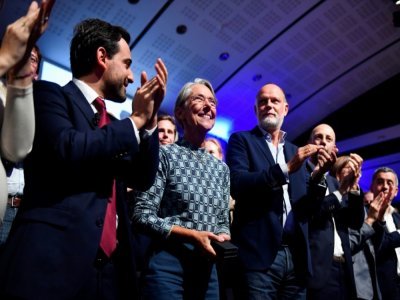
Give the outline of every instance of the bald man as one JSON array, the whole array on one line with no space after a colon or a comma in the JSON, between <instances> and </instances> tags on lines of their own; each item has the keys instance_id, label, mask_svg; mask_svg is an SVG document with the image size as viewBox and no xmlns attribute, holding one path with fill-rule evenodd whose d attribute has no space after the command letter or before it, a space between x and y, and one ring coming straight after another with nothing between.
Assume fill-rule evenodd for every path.
<instances>
[{"instance_id":1,"label":"bald man","mask_svg":"<svg viewBox=\"0 0 400 300\"><path fill-rule=\"evenodd\" d=\"M312 300L319 299L356 299L356 291L354 279L348 229L352 228L357 230L362 226L364 219L363 197L356 180L356 174L361 173L362 158L356 154L351 154L351 179L340 182L334 177L327 173L336 161L338 149L336 147L336 136L332 127L326 124L320 124L313 129L308 142L324 147L311 156L307 163L307 167L310 173L315 172L316 169L322 169L320 183L326 186L325 196L321 198L322 205L309 224L309 237L313 271L308 280L307 298Z\"/></svg>"},{"instance_id":2,"label":"bald man","mask_svg":"<svg viewBox=\"0 0 400 300\"><path fill-rule=\"evenodd\" d=\"M270 83L265 85L257 92L254 107L258 123L252 130L233 133L228 142L226 159L231 175L231 194L236 201L231 233L233 241L239 246L240 278L235 286L238 299L305 299L305 273L310 271L310 256L308 244L308 214L310 210L307 201L309 174L306 169L305 160L323 146L309 145L299 148L285 139L286 133L281 128L285 117L290 109L283 90L275 84Z\"/></svg>"}]
</instances>

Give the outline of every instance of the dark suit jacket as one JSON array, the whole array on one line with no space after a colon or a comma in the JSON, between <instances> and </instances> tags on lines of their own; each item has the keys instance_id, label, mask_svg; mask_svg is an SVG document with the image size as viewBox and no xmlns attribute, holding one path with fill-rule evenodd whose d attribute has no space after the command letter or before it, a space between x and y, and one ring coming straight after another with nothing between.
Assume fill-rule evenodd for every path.
<instances>
[{"instance_id":1,"label":"dark suit jacket","mask_svg":"<svg viewBox=\"0 0 400 300\"><path fill-rule=\"evenodd\" d=\"M279 165L275 163L261 130L256 126L253 130L231 134L228 144L226 160L230 169L231 179L231 193L236 202L231 233L233 242L239 246L239 258L243 267L248 270L267 270L274 260L278 250L282 243L283 185L287 183L285 177ZM293 211L296 231L293 242L294 249L293 253L296 269L302 272L311 271L308 241L307 215L310 211L304 205L307 192L308 174L305 165L297 171L289 175L289 193ZM290 160L298 150L296 146L286 141L284 147L284 153L286 161Z\"/></svg>"},{"instance_id":2,"label":"dark suit jacket","mask_svg":"<svg viewBox=\"0 0 400 300\"><path fill-rule=\"evenodd\" d=\"M323 197L322 204L319 212L314 215L309 225L309 232L310 246L312 258L313 275L308 278L308 288L319 289L324 287L329 277L333 258L334 246L334 228L332 216L335 218L335 223L338 234L341 240L346 262L346 272L350 281L351 294L355 297L356 292L352 265L352 257L350 247L348 227L357 230L362 226L364 219L364 214L363 197L362 193L358 196L351 193L343 197L341 203L333 192L338 189L338 182L334 177L327 175L326 181L330 194Z\"/></svg>"},{"instance_id":3,"label":"dark suit jacket","mask_svg":"<svg viewBox=\"0 0 400 300\"><path fill-rule=\"evenodd\" d=\"M153 182L158 164L158 134L156 130L151 137L142 140L139 147L130 119L116 120L101 129L95 126L93 110L75 84L71 82L64 87L49 82L39 81L34 86L36 133L32 151L25 162L25 190L23 203L20 208L7 244L0 261L0 291L12 292L18 296L31 299L71 299L87 280L98 250L107 201L114 177L117 181L118 247L116 261L122 261L120 282L124 288L128 299L132 299L135 285L135 273L130 225L125 201L126 189L126 182L137 187L148 188Z\"/></svg>"},{"instance_id":4,"label":"dark suit jacket","mask_svg":"<svg viewBox=\"0 0 400 300\"><path fill-rule=\"evenodd\" d=\"M382 243L379 246L374 240L374 244L376 247L376 259L378 279L381 292L383 300L390 299L400 299L399 286L400 279L397 273L397 262L398 262L395 250L396 247L400 247L400 235L397 231L389 233L385 226L385 231ZM396 212L392 214L394 221L395 225L397 229L400 229L400 214Z\"/></svg>"}]
</instances>

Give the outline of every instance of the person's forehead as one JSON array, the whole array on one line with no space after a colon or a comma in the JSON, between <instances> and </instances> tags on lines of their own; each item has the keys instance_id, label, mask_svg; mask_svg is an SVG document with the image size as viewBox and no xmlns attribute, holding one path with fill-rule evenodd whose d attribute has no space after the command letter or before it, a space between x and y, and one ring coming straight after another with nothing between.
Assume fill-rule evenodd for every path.
<instances>
[{"instance_id":1,"label":"person's forehead","mask_svg":"<svg viewBox=\"0 0 400 300\"><path fill-rule=\"evenodd\" d=\"M214 143L210 141L206 141L206 145L205 146L207 150L214 151L218 152L218 146Z\"/></svg>"},{"instance_id":2,"label":"person's forehead","mask_svg":"<svg viewBox=\"0 0 400 300\"><path fill-rule=\"evenodd\" d=\"M158 121L158 126L169 127L173 128L174 126L171 121L167 120L162 120Z\"/></svg>"},{"instance_id":3,"label":"person's forehead","mask_svg":"<svg viewBox=\"0 0 400 300\"><path fill-rule=\"evenodd\" d=\"M131 52L129 46L126 41L122 38L118 41L119 47L119 49L116 55L120 55L121 56L125 59L126 58L131 58Z\"/></svg>"},{"instance_id":4,"label":"person's forehead","mask_svg":"<svg viewBox=\"0 0 400 300\"><path fill-rule=\"evenodd\" d=\"M212 141L208 140L205 142L207 146L213 146L217 147L217 145Z\"/></svg>"},{"instance_id":5,"label":"person's forehead","mask_svg":"<svg viewBox=\"0 0 400 300\"><path fill-rule=\"evenodd\" d=\"M283 99L284 97L283 91L277 86L273 85L264 85L260 90L258 94L258 98L263 98L272 97L276 98Z\"/></svg>"},{"instance_id":6,"label":"person's forehead","mask_svg":"<svg viewBox=\"0 0 400 300\"><path fill-rule=\"evenodd\" d=\"M201 94L205 95L212 94L208 87L202 84L194 84L191 88L192 94Z\"/></svg>"},{"instance_id":7,"label":"person's forehead","mask_svg":"<svg viewBox=\"0 0 400 300\"><path fill-rule=\"evenodd\" d=\"M315 128L314 132L314 136L329 136L333 138L335 137L335 133L334 132L330 127L326 126L319 126Z\"/></svg>"},{"instance_id":8,"label":"person's forehead","mask_svg":"<svg viewBox=\"0 0 400 300\"><path fill-rule=\"evenodd\" d=\"M381 172L377 174L376 179L380 179L387 180L395 181L395 175L391 172Z\"/></svg>"}]
</instances>

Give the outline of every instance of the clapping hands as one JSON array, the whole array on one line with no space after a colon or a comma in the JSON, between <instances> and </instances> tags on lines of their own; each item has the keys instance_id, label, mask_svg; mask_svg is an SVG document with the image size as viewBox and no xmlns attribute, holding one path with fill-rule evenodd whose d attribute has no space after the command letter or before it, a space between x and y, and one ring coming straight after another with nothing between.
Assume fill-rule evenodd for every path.
<instances>
[{"instance_id":1,"label":"clapping hands","mask_svg":"<svg viewBox=\"0 0 400 300\"><path fill-rule=\"evenodd\" d=\"M344 194L352 190L358 190L358 183L361 176L361 170L363 159L357 154L351 152L349 161L343 167L339 176L339 184L340 182L339 191Z\"/></svg>"},{"instance_id":2,"label":"clapping hands","mask_svg":"<svg viewBox=\"0 0 400 300\"><path fill-rule=\"evenodd\" d=\"M149 80L148 81L147 74L144 70L141 74L141 87L138 88L134 97L132 105L132 113L131 117L138 129L142 128L151 129L157 125L157 113L166 93L166 87L168 75L167 69L160 57L155 64L157 75Z\"/></svg>"}]
</instances>

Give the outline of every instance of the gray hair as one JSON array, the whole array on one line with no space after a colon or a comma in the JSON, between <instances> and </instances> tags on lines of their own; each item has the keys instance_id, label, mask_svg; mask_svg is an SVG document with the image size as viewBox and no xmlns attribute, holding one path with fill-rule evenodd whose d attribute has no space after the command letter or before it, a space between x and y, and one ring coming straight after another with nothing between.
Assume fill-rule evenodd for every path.
<instances>
[{"instance_id":1,"label":"gray hair","mask_svg":"<svg viewBox=\"0 0 400 300\"><path fill-rule=\"evenodd\" d=\"M218 100L217 99L213 88L211 84L208 80L200 78L195 78L193 82L187 82L181 89L177 97L175 104L174 111L176 120L182 125L178 117L176 116L176 112L178 108L186 104L187 99L188 99L192 92L192 87L193 85L200 84L206 86L211 92L216 101L217 105L218 104Z\"/></svg>"}]
</instances>

